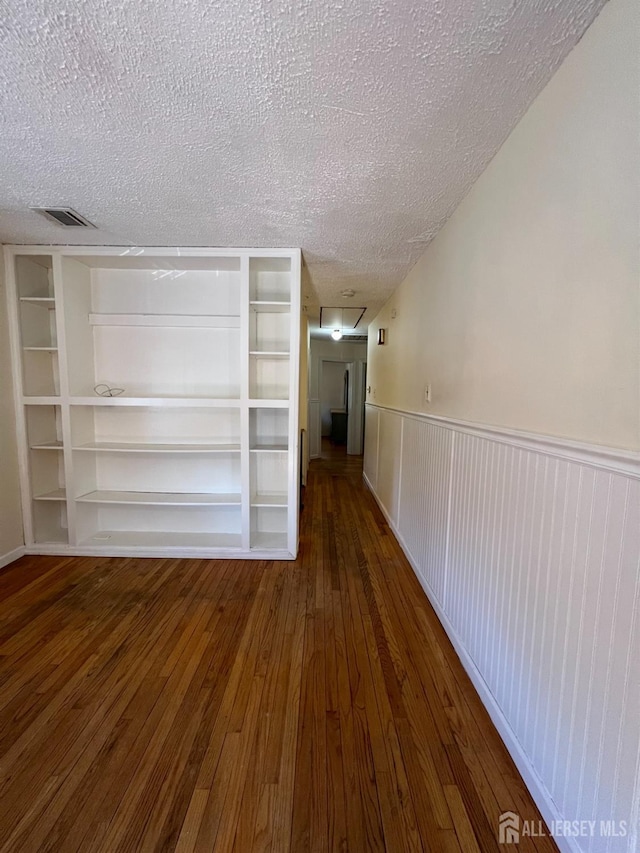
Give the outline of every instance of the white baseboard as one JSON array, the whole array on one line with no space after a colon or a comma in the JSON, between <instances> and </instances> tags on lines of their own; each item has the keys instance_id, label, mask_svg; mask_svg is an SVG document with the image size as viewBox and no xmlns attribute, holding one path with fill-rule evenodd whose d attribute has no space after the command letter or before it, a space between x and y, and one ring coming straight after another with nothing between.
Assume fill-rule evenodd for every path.
<instances>
[{"instance_id":1,"label":"white baseboard","mask_svg":"<svg viewBox=\"0 0 640 853\"><path fill-rule=\"evenodd\" d=\"M367 476L363 474L364 480L394 534L449 638L464 668L523 779L542 816L547 824L555 823L563 820L563 816L558 810L546 787L538 775L521 746L501 709L430 587L421 576L418 568L400 533L372 486ZM568 835L553 838L561 853L583 853L576 840Z\"/></svg>"},{"instance_id":2,"label":"white baseboard","mask_svg":"<svg viewBox=\"0 0 640 853\"><path fill-rule=\"evenodd\" d=\"M26 552L25 546L23 545L5 554L0 556L0 569L11 563L16 560L23 556Z\"/></svg>"},{"instance_id":3,"label":"white baseboard","mask_svg":"<svg viewBox=\"0 0 640 853\"><path fill-rule=\"evenodd\" d=\"M253 549L249 550L173 547L121 547L57 545L53 544L40 544L23 548L22 553L31 555L77 557L115 557L149 559L167 558L172 559L188 559L211 560L225 559L242 560L295 560L297 555L285 550L267 550Z\"/></svg>"}]
</instances>

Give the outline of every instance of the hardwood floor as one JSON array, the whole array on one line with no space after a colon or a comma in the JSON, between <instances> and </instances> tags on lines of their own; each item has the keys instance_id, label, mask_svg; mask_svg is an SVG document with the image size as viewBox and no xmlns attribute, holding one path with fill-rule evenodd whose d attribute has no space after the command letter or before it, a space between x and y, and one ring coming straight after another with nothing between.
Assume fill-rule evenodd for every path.
<instances>
[{"instance_id":1,"label":"hardwood floor","mask_svg":"<svg viewBox=\"0 0 640 853\"><path fill-rule=\"evenodd\" d=\"M305 497L300 555L296 563L28 557L0 571L0 851L234 851L441 851L556 850L549 838L524 838L518 847L497 845L498 815L508 809L536 822L541 819L390 530L361 480L361 460L336 453L314 462Z\"/></svg>"}]
</instances>

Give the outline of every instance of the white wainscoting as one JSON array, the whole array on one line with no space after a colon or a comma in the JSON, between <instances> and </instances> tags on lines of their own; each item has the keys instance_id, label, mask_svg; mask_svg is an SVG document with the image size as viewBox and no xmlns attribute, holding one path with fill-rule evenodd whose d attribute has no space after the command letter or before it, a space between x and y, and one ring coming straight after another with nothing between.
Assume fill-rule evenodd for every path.
<instances>
[{"instance_id":1,"label":"white wainscoting","mask_svg":"<svg viewBox=\"0 0 640 853\"><path fill-rule=\"evenodd\" d=\"M589 853L631 853L640 849L638 830L640 803L640 458L633 454L367 405L364 468L366 479L399 540L547 821L596 820L596 836L556 838L561 849ZM598 834L600 820L626 821L628 836L609 839Z\"/></svg>"},{"instance_id":2,"label":"white wainscoting","mask_svg":"<svg viewBox=\"0 0 640 853\"><path fill-rule=\"evenodd\" d=\"M378 476L379 436L379 410L366 405L365 412L365 442L363 463L365 475L371 489L375 493L377 488Z\"/></svg>"}]
</instances>

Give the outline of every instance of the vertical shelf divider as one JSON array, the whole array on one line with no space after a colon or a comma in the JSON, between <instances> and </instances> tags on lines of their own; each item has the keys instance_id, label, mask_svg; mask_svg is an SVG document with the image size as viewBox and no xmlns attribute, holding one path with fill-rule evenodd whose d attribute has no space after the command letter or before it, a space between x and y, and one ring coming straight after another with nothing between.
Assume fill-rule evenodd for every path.
<instances>
[{"instance_id":1,"label":"vertical shelf divider","mask_svg":"<svg viewBox=\"0 0 640 853\"><path fill-rule=\"evenodd\" d=\"M76 509L73 485L73 460L71 436L70 392L68 364L68 350L66 336L66 327L64 307L64 295L62 257L58 254L53 255L53 287L56 310L56 327L58 347L59 382L64 468L66 495L66 506L68 530L68 541L70 545L75 545L77 540L76 533Z\"/></svg>"},{"instance_id":2,"label":"vertical shelf divider","mask_svg":"<svg viewBox=\"0 0 640 853\"><path fill-rule=\"evenodd\" d=\"M301 253L299 249L291 256L290 287L290 315L289 402L288 507L287 546L290 553L296 554L298 549L299 535L300 475L299 382L301 307L300 300L301 286Z\"/></svg>"},{"instance_id":3,"label":"vertical shelf divider","mask_svg":"<svg viewBox=\"0 0 640 853\"><path fill-rule=\"evenodd\" d=\"M245 552L250 550L251 530L251 490L250 473L249 386L249 313L250 288L249 265L249 254L243 253L241 257L240 276L241 295L240 304L240 354L241 378L240 423L241 435L240 439L241 449L241 510L242 548Z\"/></svg>"}]
</instances>

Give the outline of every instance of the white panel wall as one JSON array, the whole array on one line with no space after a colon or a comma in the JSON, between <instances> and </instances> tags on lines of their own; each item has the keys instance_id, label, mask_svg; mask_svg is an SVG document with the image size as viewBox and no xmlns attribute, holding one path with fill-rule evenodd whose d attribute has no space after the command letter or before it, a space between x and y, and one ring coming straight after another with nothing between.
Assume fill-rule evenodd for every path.
<instances>
[{"instance_id":1,"label":"white panel wall","mask_svg":"<svg viewBox=\"0 0 640 853\"><path fill-rule=\"evenodd\" d=\"M380 410L379 415L378 428L379 432L378 447L385 447L385 453L378 453L377 468L378 473L377 486L377 492L391 520L396 522L398 515L398 506L402 452L402 420L396 413Z\"/></svg>"},{"instance_id":2,"label":"white panel wall","mask_svg":"<svg viewBox=\"0 0 640 853\"><path fill-rule=\"evenodd\" d=\"M547 820L626 820L630 834L625 838L592 838L556 839L564 849L597 852L639 850L638 826L640 787L640 464L637 453L621 454L465 424L368 406L364 472L530 787Z\"/></svg>"},{"instance_id":3,"label":"white panel wall","mask_svg":"<svg viewBox=\"0 0 640 853\"><path fill-rule=\"evenodd\" d=\"M453 438L450 430L414 419L403 419L398 415L403 431L403 447L407 447L402 456L401 488L399 498L399 520L402 520L406 546L414 556L415 562L420 567L422 580L428 584L440 600L444 600L445 592L448 532L447 525L450 488L450 473Z\"/></svg>"},{"instance_id":4,"label":"white panel wall","mask_svg":"<svg viewBox=\"0 0 640 853\"><path fill-rule=\"evenodd\" d=\"M378 454L379 410L368 406L365 409L365 442L363 464L363 470L365 477L373 490L376 490L378 478Z\"/></svg>"}]
</instances>

